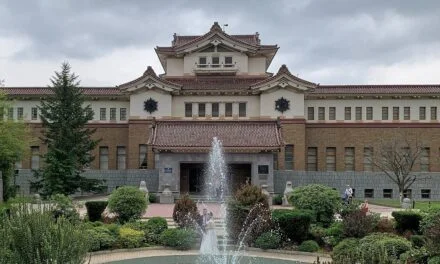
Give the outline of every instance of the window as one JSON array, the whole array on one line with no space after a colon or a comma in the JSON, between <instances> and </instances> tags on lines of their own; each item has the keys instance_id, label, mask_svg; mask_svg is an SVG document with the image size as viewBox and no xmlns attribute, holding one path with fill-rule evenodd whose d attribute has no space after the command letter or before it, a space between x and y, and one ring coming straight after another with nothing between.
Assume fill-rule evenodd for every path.
<instances>
[{"instance_id":1,"label":"window","mask_svg":"<svg viewBox=\"0 0 440 264\"><path fill-rule=\"evenodd\" d=\"M206 113L206 104L204 103L199 103L198 106L198 116L201 117L205 117Z\"/></svg>"},{"instance_id":2,"label":"window","mask_svg":"<svg viewBox=\"0 0 440 264\"><path fill-rule=\"evenodd\" d=\"M239 117L246 117L246 103L239 103Z\"/></svg>"},{"instance_id":3,"label":"window","mask_svg":"<svg viewBox=\"0 0 440 264\"><path fill-rule=\"evenodd\" d=\"M146 169L147 167L147 145L143 144L140 144L139 147L139 167L142 169Z\"/></svg>"},{"instance_id":4,"label":"window","mask_svg":"<svg viewBox=\"0 0 440 264\"><path fill-rule=\"evenodd\" d=\"M388 120L388 107L382 107L382 120Z\"/></svg>"},{"instance_id":5,"label":"window","mask_svg":"<svg viewBox=\"0 0 440 264\"><path fill-rule=\"evenodd\" d=\"M404 107L404 120L410 120L411 116L410 118L410 107Z\"/></svg>"},{"instance_id":6,"label":"window","mask_svg":"<svg viewBox=\"0 0 440 264\"><path fill-rule=\"evenodd\" d=\"M38 114L38 108L36 107L32 107L31 110L31 119L33 120L37 120Z\"/></svg>"},{"instance_id":7,"label":"window","mask_svg":"<svg viewBox=\"0 0 440 264\"><path fill-rule=\"evenodd\" d=\"M430 149L427 147L421 149L420 162L420 171L423 172L429 172L430 154Z\"/></svg>"},{"instance_id":8,"label":"window","mask_svg":"<svg viewBox=\"0 0 440 264\"><path fill-rule=\"evenodd\" d=\"M362 120L362 107L356 107L355 110L356 111L355 116L356 120Z\"/></svg>"},{"instance_id":9,"label":"window","mask_svg":"<svg viewBox=\"0 0 440 264\"><path fill-rule=\"evenodd\" d=\"M329 171L336 171L336 148L334 147L327 147L326 150L326 170Z\"/></svg>"},{"instance_id":10,"label":"window","mask_svg":"<svg viewBox=\"0 0 440 264\"><path fill-rule=\"evenodd\" d=\"M192 103L185 103L185 117L192 117Z\"/></svg>"},{"instance_id":11,"label":"window","mask_svg":"<svg viewBox=\"0 0 440 264\"><path fill-rule=\"evenodd\" d=\"M258 174L269 174L269 166L267 165L258 165Z\"/></svg>"},{"instance_id":12,"label":"window","mask_svg":"<svg viewBox=\"0 0 440 264\"><path fill-rule=\"evenodd\" d=\"M317 171L317 148L315 147L310 147L308 148L307 157L307 170L310 171Z\"/></svg>"},{"instance_id":13,"label":"window","mask_svg":"<svg viewBox=\"0 0 440 264\"><path fill-rule=\"evenodd\" d=\"M108 170L109 168L109 151L108 147L104 146L99 148L99 158L100 156L99 164L99 168L102 170Z\"/></svg>"},{"instance_id":14,"label":"window","mask_svg":"<svg viewBox=\"0 0 440 264\"><path fill-rule=\"evenodd\" d=\"M23 120L23 109L22 107L18 107L17 110L17 119L19 120Z\"/></svg>"},{"instance_id":15,"label":"window","mask_svg":"<svg viewBox=\"0 0 440 264\"><path fill-rule=\"evenodd\" d=\"M329 107L329 120L336 120L336 108L334 107Z\"/></svg>"},{"instance_id":16,"label":"window","mask_svg":"<svg viewBox=\"0 0 440 264\"><path fill-rule=\"evenodd\" d=\"M218 64L220 64L220 60L219 57L212 57L212 66L213 68L217 68L221 65Z\"/></svg>"},{"instance_id":17,"label":"window","mask_svg":"<svg viewBox=\"0 0 440 264\"><path fill-rule=\"evenodd\" d=\"M100 108L100 120L106 120L106 108Z\"/></svg>"},{"instance_id":18,"label":"window","mask_svg":"<svg viewBox=\"0 0 440 264\"><path fill-rule=\"evenodd\" d=\"M120 108L120 120L123 121L127 120L127 109L125 108Z\"/></svg>"},{"instance_id":19,"label":"window","mask_svg":"<svg viewBox=\"0 0 440 264\"><path fill-rule=\"evenodd\" d=\"M275 152L273 154L273 168L274 170L278 170L278 154L279 153Z\"/></svg>"},{"instance_id":20,"label":"window","mask_svg":"<svg viewBox=\"0 0 440 264\"><path fill-rule=\"evenodd\" d=\"M8 111L8 120L13 120L13 116L15 115L13 115L14 109L15 108L9 108Z\"/></svg>"},{"instance_id":21,"label":"window","mask_svg":"<svg viewBox=\"0 0 440 264\"><path fill-rule=\"evenodd\" d=\"M354 171L355 167L355 148L353 147L346 147L345 150L345 155L344 159L345 163L345 171Z\"/></svg>"},{"instance_id":22,"label":"window","mask_svg":"<svg viewBox=\"0 0 440 264\"><path fill-rule=\"evenodd\" d=\"M314 107L308 107L308 120L314 120Z\"/></svg>"},{"instance_id":23,"label":"window","mask_svg":"<svg viewBox=\"0 0 440 264\"><path fill-rule=\"evenodd\" d=\"M110 120L112 121L116 121L116 108L110 108Z\"/></svg>"},{"instance_id":24,"label":"window","mask_svg":"<svg viewBox=\"0 0 440 264\"><path fill-rule=\"evenodd\" d=\"M392 198L393 196L393 190L391 189L383 189L383 198Z\"/></svg>"},{"instance_id":25,"label":"window","mask_svg":"<svg viewBox=\"0 0 440 264\"><path fill-rule=\"evenodd\" d=\"M424 199L430 199L431 190L429 189L421 189L421 198Z\"/></svg>"},{"instance_id":26,"label":"window","mask_svg":"<svg viewBox=\"0 0 440 264\"><path fill-rule=\"evenodd\" d=\"M373 120L373 107L366 107L366 120Z\"/></svg>"},{"instance_id":27,"label":"window","mask_svg":"<svg viewBox=\"0 0 440 264\"><path fill-rule=\"evenodd\" d=\"M407 189L403 191L403 197L406 198L410 198L411 200L412 196L412 189Z\"/></svg>"},{"instance_id":28,"label":"window","mask_svg":"<svg viewBox=\"0 0 440 264\"><path fill-rule=\"evenodd\" d=\"M393 107L393 120L399 120L400 118L399 107Z\"/></svg>"},{"instance_id":29,"label":"window","mask_svg":"<svg viewBox=\"0 0 440 264\"><path fill-rule=\"evenodd\" d=\"M117 169L121 170L126 169L126 148L123 146L118 146L117 149Z\"/></svg>"},{"instance_id":30,"label":"window","mask_svg":"<svg viewBox=\"0 0 440 264\"><path fill-rule=\"evenodd\" d=\"M232 103L225 103L225 116L228 117L232 117L232 112L233 114L232 107Z\"/></svg>"},{"instance_id":31,"label":"window","mask_svg":"<svg viewBox=\"0 0 440 264\"><path fill-rule=\"evenodd\" d=\"M345 107L345 120L351 120L351 107Z\"/></svg>"},{"instance_id":32,"label":"window","mask_svg":"<svg viewBox=\"0 0 440 264\"><path fill-rule=\"evenodd\" d=\"M419 119L422 120L426 120L426 107L420 107L419 110Z\"/></svg>"},{"instance_id":33,"label":"window","mask_svg":"<svg viewBox=\"0 0 440 264\"><path fill-rule=\"evenodd\" d=\"M293 167L294 157L294 146L292 145L286 145L285 148L285 168L287 170L293 170L294 166Z\"/></svg>"},{"instance_id":34,"label":"window","mask_svg":"<svg viewBox=\"0 0 440 264\"><path fill-rule=\"evenodd\" d=\"M364 171L372 171L373 169L372 163L373 153L373 148L371 147L364 147L364 160L363 158Z\"/></svg>"},{"instance_id":35,"label":"window","mask_svg":"<svg viewBox=\"0 0 440 264\"><path fill-rule=\"evenodd\" d=\"M318 107L318 120L325 120L325 107Z\"/></svg>"},{"instance_id":36,"label":"window","mask_svg":"<svg viewBox=\"0 0 440 264\"><path fill-rule=\"evenodd\" d=\"M233 67L232 56L226 56L225 59L225 63L224 67Z\"/></svg>"},{"instance_id":37,"label":"window","mask_svg":"<svg viewBox=\"0 0 440 264\"><path fill-rule=\"evenodd\" d=\"M40 159L39 146L32 146L31 149L31 169L33 169L35 170L40 168Z\"/></svg>"},{"instance_id":38,"label":"window","mask_svg":"<svg viewBox=\"0 0 440 264\"><path fill-rule=\"evenodd\" d=\"M437 120L437 107L431 107L431 120Z\"/></svg>"},{"instance_id":39,"label":"window","mask_svg":"<svg viewBox=\"0 0 440 264\"><path fill-rule=\"evenodd\" d=\"M219 117L219 103L212 103L212 117Z\"/></svg>"},{"instance_id":40,"label":"window","mask_svg":"<svg viewBox=\"0 0 440 264\"><path fill-rule=\"evenodd\" d=\"M204 68L207 67L207 58L205 57L199 57L199 63L198 67L200 68Z\"/></svg>"},{"instance_id":41,"label":"window","mask_svg":"<svg viewBox=\"0 0 440 264\"><path fill-rule=\"evenodd\" d=\"M364 189L364 197L367 198L374 198L374 189Z\"/></svg>"}]
</instances>

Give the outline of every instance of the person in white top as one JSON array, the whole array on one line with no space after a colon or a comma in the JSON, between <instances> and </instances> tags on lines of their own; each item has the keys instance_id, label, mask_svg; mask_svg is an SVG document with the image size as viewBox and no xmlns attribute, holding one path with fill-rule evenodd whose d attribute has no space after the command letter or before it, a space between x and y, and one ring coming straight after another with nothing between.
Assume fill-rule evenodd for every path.
<instances>
[{"instance_id":1,"label":"person in white top","mask_svg":"<svg viewBox=\"0 0 440 264\"><path fill-rule=\"evenodd\" d=\"M353 189L349 186L351 185L347 185L344 195L345 201L345 203L349 204L351 202L353 194Z\"/></svg>"},{"instance_id":2,"label":"person in white top","mask_svg":"<svg viewBox=\"0 0 440 264\"><path fill-rule=\"evenodd\" d=\"M217 240L217 236L215 230L215 224L212 211L208 215L208 220L205 227L205 231L203 234L200 251L201 256L202 255L211 255L211 256L220 254L219 253L218 244Z\"/></svg>"}]
</instances>

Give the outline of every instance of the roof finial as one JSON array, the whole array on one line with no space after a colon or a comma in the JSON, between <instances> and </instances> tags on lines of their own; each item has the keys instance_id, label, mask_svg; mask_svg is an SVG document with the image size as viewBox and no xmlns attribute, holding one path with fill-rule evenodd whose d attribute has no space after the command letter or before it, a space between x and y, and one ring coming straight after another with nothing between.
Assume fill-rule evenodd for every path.
<instances>
[{"instance_id":1,"label":"roof finial","mask_svg":"<svg viewBox=\"0 0 440 264\"><path fill-rule=\"evenodd\" d=\"M277 75L278 74L285 73L289 73L290 75L290 72L285 64L283 64L278 71Z\"/></svg>"},{"instance_id":2,"label":"roof finial","mask_svg":"<svg viewBox=\"0 0 440 264\"><path fill-rule=\"evenodd\" d=\"M146 71L144 72L144 76L149 76L147 75L153 76L157 76L154 70L151 66L148 66Z\"/></svg>"},{"instance_id":3,"label":"roof finial","mask_svg":"<svg viewBox=\"0 0 440 264\"><path fill-rule=\"evenodd\" d=\"M219 22L214 22L213 26L211 27L210 31L222 31L222 29L218 23Z\"/></svg>"}]
</instances>

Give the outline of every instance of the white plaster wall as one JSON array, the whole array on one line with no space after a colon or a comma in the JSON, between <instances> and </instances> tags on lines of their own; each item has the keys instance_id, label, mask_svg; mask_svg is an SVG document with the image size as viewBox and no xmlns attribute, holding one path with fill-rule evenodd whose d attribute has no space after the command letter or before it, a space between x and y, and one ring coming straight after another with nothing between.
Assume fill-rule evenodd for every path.
<instances>
[{"instance_id":1,"label":"white plaster wall","mask_svg":"<svg viewBox=\"0 0 440 264\"><path fill-rule=\"evenodd\" d=\"M387 122L396 122L393 118L393 107L399 107L400 121L408 122L409 121L432 122L431 117L431 107L437 107L437 122L440 118L440 100L430 99L373 99L343 100L345 99L333 100L324 99L320 100L305 100L304 111L307 119L308 107L315 107L315 120L311 120L307 122L318 122L318 107L325 107L325 120L334 122L338 121L351 122L355 121L355 107L362 107L362 120L366 122L372 122L376 121ZM329 120L329 107L336 107L336 121ZM345 107L352 107L352 121L345 120ZM366 107L373 107L373 120L366 120ZM426 107L426 120L419 120L419 107ZM382 107L388 107L388 120L382 120ZM410 120L404 120L404 107L410 107Z\"/></svg>"},{"instance_id":2,"label":"white plaster wall","mask_svg":"<svg viewBox=\"0 0 440 264\"><path fill-rule=\"evenodd\" d=\"M212 56L220 56L220 64L224 63L224 56L232 56L232 62L237 66L238 70L237 74L248 74L248 59L247 55L241 53L235 52L203 52L201 53L195 53L184 56L184 75L194 75L193 69L195 69L196 65L199 61L199 57L207 57L207 62L211 64L211 60Z\"/></svg>"},{"instance_id":3,"label":"white plaster wall","mask_svg":"<svg viewBox=\"0 0 440 264\"><path fill-rule=\"evenodd\" d=\"M266 58L264 57L249 57L248 64L248 71L249 75L255 75L264 74L266 71Z\"/></svg>"},{"instance_id":4,"label":"white plaster wall","mask_svg":"<svg viewBox=\"0 0 440 264\"><path fill-rule=\"evenodd\" d=\"M304 94L295 92L291 90L283 89L274 89L264 93L262 93L260 97L260 110L261 116L275 118L279 116L283 116L287 118L304 118ZM290 101L290 109L283 113L281 113L275 110L275 101L282 97Z\"/></svg>"},{"instance_id":5,"label":"white plaster wall","mask_svg":"<svg viewBox=\"0 0 440 264\"><path fill-rule=\"evenodd\" d=\"M145 90L135 94L130 95L130 118L137 119L144 119L148 117L170 117L172 114L171 110L172 108L172 95L153 90ZM151 114L144 110L144 102L150 98L150 97L158 102L158 107L157 111L156 111Z\"/></svg>"},{"instance_id":6,"label":"white plaster wall","mask_svg":"<svg viewBox=\"0 0 440 264\"><path fill-rule=\"evenodd\" d=\"M184 59L182 58L168 58L167 60L167 64L166 75L169 76L183 76L184 74Z\"/></svg>"},{"instance_id":7,"label":"white plaster wall","mask_svg":"<svg viewBox=\"0 0 440 264\"><path fill-rule=\"evenodd\" d=\"M233 117L234 115L238 116L238 103L243 102L247 102L246 111L246 118L255 117L259 117L260 113L260 103L259 96L174 96L172 99L172 115L175 117L185 117L185 103L193 103L193 113L195 117L198 113L198 103L207 103L206 108L206 116L210 116L212 112L211 103L220 103L219 108L220 116L224 116L225 110L225 102L233 102Z\"/></svg>"}]
</instances>

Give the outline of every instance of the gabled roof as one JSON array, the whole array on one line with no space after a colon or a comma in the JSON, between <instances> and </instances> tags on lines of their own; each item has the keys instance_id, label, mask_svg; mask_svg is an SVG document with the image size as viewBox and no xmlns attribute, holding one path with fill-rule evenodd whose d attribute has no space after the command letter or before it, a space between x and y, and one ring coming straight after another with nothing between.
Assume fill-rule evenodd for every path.
<instances>
[{"instance_id":1,"label":"gabled roof","mask_svg":"<svg viewBox=\"0 0 440 264\"><path fill-rule=\"evenodd\" d=\"M343 95L358 94L397 94L395 95L404 94L412 94L416 95L421 94L431 94L436 95L440 94L440 84L424 85L407 85L403 84L399 85L382 85L321 85L317 86L314 90L309 92L310 95L314 95L339 94Z\"/></svg>"},{"instance_id":2,"label":"gabled roof","mask_svg":"<svg viewBox=\"0 0 440 264\"><path fill-rule=\"evenodd\" d=\"M156 88L168 92L170 92L181 89L181 85L168 81L157 76L152 67L148 66L147 70L145 71L143 75L136 79L132 81L116 86L123 92L127 93L133 92L139 89L147 88L148 89L152 89Z\"/></svg>"},{"instance_id":3,"label":"gabled roof","mask_svg":"<svg viewBox=\"0 0 440 264\"><path fill-rule=\"evenodd\" d=\"M197 76L195 77L166 77L166 80L171 82L177 84L181 85L181 90L215 90L219 91L228 90L250 90L251 85L262 81L269 77L263 76L212 76Z\"/></svg>"},{"instance_id":4,"label":"gabled roof","mask_svg":"<svg viewBox=\"0 0 440 264\"><path fill-rule=\"evenodd\" d=\"M41 95L52 95L53 91L48 87L2 87L0 90L11 96L20 96ZM80 87L84 95L89 96L117 96L122 94L118 88L112 87Z\"/></svg>"},{"instance_id":5,"label":"gabled roof","mask_svg":"<svg viewBox=\"0 0 440 264\"><path fill-rule=\"evenodd\" d=\"M283 64L278 71L277 74L260 82L256 83L251 86L251 89L263 91L269 90L276 87L283 87L281 88L289 87L301 91L306 91L310 89L314 89L317 85L316 84L302 79L297 77L290 73L286 65Z\"/></svg>"}]
</instances>

